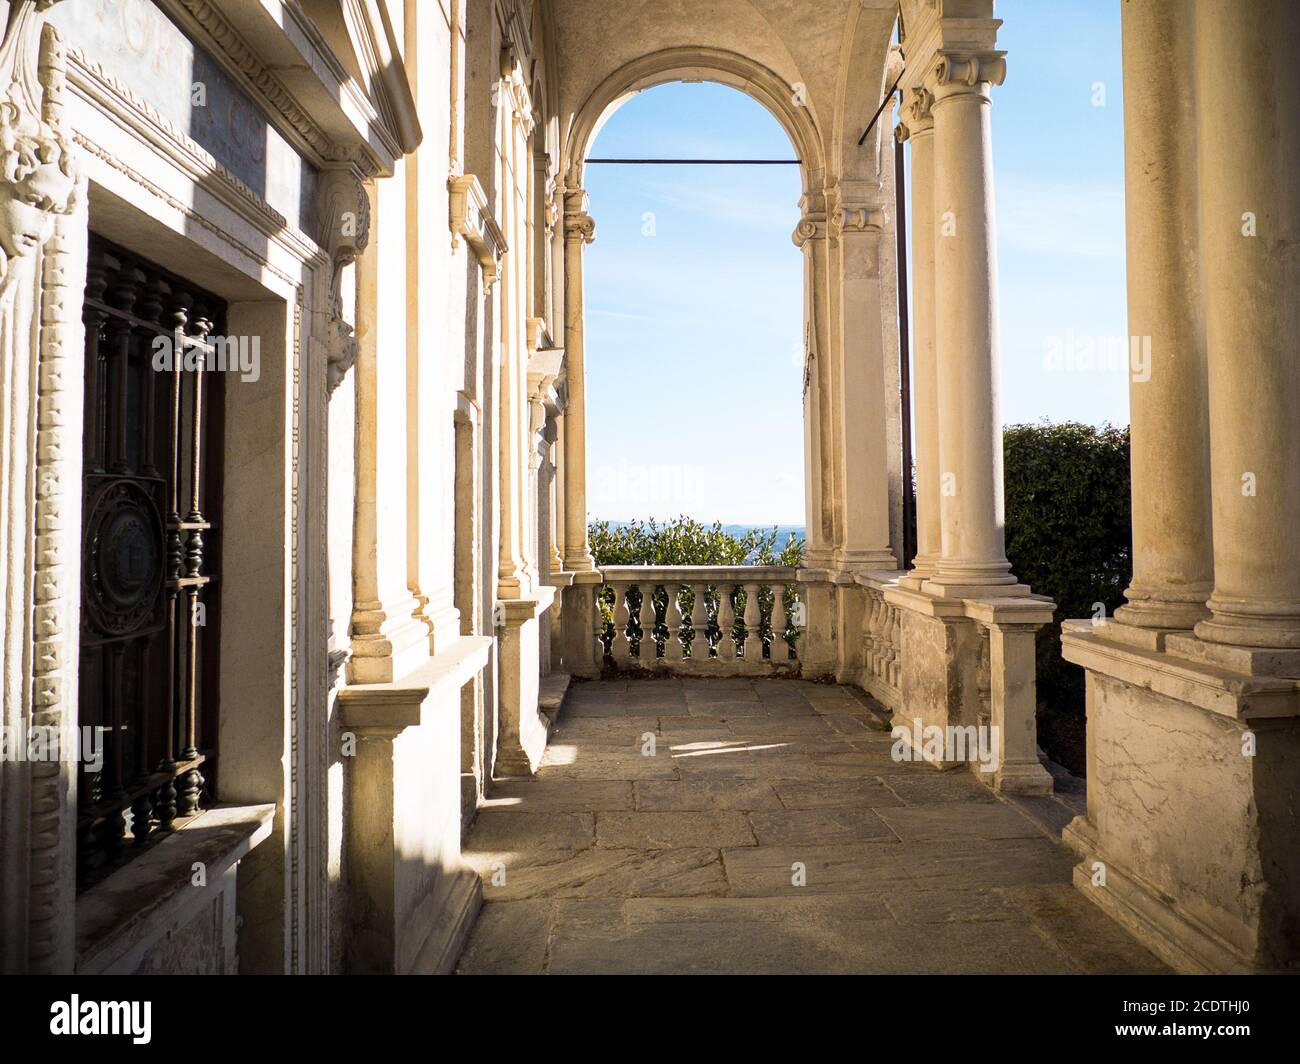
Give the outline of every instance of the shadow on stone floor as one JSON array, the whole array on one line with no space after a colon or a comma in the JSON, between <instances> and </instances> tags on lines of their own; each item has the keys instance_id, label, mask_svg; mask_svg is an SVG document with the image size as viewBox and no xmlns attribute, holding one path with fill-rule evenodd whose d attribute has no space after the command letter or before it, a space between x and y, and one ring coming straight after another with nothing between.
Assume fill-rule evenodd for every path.
<instances>
[{"instance_id":1,"label":"shadow on stone floor","mask_svg":"<svg viewBox=\"0 0 1300 1064\"><path fill-rule=\"evenodd\" d=\"M892 761L890 736L857 689L789 680L671 679L589 682L571 687L537 778L497 781L469 836L465 857L483 879L485 904L459 965L461 973L1159 973L1167 969L1071 886L1073 855L1051 836L1052 811L1003 802L968 772Z\"/></svg>"}]
</instances>

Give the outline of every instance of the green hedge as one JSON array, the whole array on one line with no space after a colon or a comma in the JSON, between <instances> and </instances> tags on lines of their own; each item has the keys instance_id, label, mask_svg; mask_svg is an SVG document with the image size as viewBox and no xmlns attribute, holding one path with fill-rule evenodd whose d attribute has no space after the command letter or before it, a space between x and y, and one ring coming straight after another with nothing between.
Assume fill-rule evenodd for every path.
<instances>
[{"instance_id":1,"label":"green hedge","mask_svg":"<svg viewBox=\"0 0 1300 1064\"><path fill-rule=\"evenodd\" d=\"M1038 638L1039 740L1049 755L1079 775L1084 772L1084 683L1082 670L1064 661L1060 652L1060 620L1095 616L1099 602L1108 616L1124 602L1123 593L1131 574L1130 482L1129 473L1130 438L1128 428L1098 427L1074 423L1044 424L1007 426L1004 433L1007 554L1016 575L1036 592L1051 597L1057 604L1055 623L1043 629Z\"/></svg>"},{"instance_id":2,"label":"green hedge","mask_svg":"<svg viewBox=\"0 0 1300 1064\"><path fill-rule=\"evenodd\" d=\"M633 565L739 565L748 564L797 566L802 558L804 540L791 536L781 551L775 551L778 529L752 529L739 536L728 533L719 521L708 526L684 515L661 524L654 519L616 524L606 521L592 522L588 530L591 551L598 566Z\"/></svg>"}]
</instances>

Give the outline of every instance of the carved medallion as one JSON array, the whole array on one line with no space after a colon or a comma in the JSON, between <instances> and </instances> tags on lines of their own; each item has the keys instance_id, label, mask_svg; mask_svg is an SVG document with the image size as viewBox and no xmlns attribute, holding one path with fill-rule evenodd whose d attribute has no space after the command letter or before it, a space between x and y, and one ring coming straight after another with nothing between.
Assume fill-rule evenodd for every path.
<instances>
[{"instance_id":1,"label":"carved medallion","mask_svg":"<svg viewBox=\"0 0 1300 1064\"><path fill-rule=\"evenodd\" d=\"M144 626L153 618L163 584L163 527L161 518L150 494L138 484L119 480L105 488L94 501L87 524L85 571L87 607L94 625L107 635L127 635Z\"/></svg>"}]
</instances>

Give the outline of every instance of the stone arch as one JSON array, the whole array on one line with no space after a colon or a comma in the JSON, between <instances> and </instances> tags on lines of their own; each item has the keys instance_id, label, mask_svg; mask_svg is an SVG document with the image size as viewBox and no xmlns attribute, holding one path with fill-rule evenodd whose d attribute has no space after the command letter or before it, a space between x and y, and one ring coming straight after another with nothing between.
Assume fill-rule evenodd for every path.
<instances>
[{"instance_id":1,"label":"stone arch","mask_svg":"<svg viewBox=\"0 0 1300 1064\"><path fill-rule=\"evenodd\" d=\"M641 91L675 81L710 81L737 89L763 105L785 130L800 161L803 196L820 193L826 172L824 140L809 104L797 104L794 88L772 70L739 53L707 47L674 47L651 53L621 67L603 80L574 116L565 144L564 159L565 184L568 189L582 188L586 156L602 126L622 104Z\"/></svg>"}]
</instances>

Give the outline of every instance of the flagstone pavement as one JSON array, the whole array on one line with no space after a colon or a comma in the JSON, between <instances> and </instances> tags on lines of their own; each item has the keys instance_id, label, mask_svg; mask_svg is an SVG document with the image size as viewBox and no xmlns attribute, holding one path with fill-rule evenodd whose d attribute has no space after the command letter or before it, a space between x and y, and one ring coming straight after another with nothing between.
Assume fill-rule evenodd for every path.
<instances>
[{"instance_id":1,"label":"flagstone pavement","mask_svg":"<svg viewBox=\"0 0 1300 1064\"><path fill-rule=\"evenodd\" d=\"M968 771L892 760L893 739L867 697L854 688L790 680L682 679L577 682L570 688L537 777L496 781L467 839L466 858L483 879L485 902L457 968L461 973L1158 973L1165 967L1070 885L1074 856L1058 841L1059 827L1081 808L1078 794L1026 801L1002 801Z\"/></svg>"}]
</instances>

